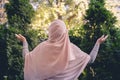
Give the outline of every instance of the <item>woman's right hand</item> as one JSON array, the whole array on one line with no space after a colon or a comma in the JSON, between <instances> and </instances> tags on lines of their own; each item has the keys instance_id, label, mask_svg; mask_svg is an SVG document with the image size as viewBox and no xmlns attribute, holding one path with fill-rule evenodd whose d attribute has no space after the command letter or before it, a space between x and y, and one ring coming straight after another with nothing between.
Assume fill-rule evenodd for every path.
<instances>
[{"instance_id":1,"label":"woman's right hand","mask_svg":"<svg viewBox=\"0 0 120 80\"><path fill-rule=\"evenodd\" d=\"M24 42L26 41L26 39L23 35L19 34L15 34L16 38L21 41Z\"/></svg>"},{"instance_id":2,"label":"woman's right hand","mask_svg":"<svg viewBox=\"0 0 120 80\"><path fill-rule=\"evenodd\" d=\"M97 43L101 44L102 43L108 38L108 35L104 36L103 34L101 37L97 39Z\"/></svg>"}]
</instances>

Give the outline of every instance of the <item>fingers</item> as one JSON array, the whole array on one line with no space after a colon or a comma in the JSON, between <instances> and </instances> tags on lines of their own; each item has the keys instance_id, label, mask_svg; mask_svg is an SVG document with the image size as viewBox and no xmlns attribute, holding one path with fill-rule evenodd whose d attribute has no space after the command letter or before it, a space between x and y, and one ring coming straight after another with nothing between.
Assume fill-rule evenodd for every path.
<instances>
[{"instance_id":1,"label":"fingers","mask_svg":"<svg viewBox=\"0 0 120 80\"><path fill-rule=\"evenodd\" d=\"M15 34L16 37L19 37L17 36L19 35Z\"/></svg>"},{"instance_id":2,"label":"fingers","mask_svg":"<svg viewBox=\"0 0 120 80\"><path fill-rule=\"evenodd\" d=\"M101 44L102 43L107 39L108 35L104 36L106 35L103 35L96 41Z\"/></svg>"},{"instance_id":3,"label":"fingers","mask_svg":"<svg viewBox=\"0 0 120 80\"><path fill-rule=\"evenodd\" d=\"M103 38L105 36L103 35L100 37Z\"/></svg>"},{"instance_id":4,"label":"fingers","mask_svg":"<svg viewBox=\"0 0 120 80\"><path fill-rule=\"evenodd\" d=\"M14 35L18 38L19 38L21 37L17 34Z\"/></svg>"},{"instance_id":5,"label":"fingers","mask_svg":"<svg viewBox=\"0 0 120 80\"><path fill-rule=\"evenodd\" d=\"M20 38L24 38L25 37L20 34L15 34L16 37Z\"/></svg>"},{"instance_id":6,"label":"fingers","mask_svg":"<svg viewBox=\"0 0 120 80\"><path fill-rule=\"evenodd\" d=\"M105 39L105 41L108 37L108 35L104 37Z\"/></svg>"},{"instance_id":7,"label":"fingers","mask_svg":"<svg viewBox=\"0 0 120 80\"><path fill-rule=\"evenodd\" d=\"M102 40L103 41L105 41L108 37L108 35L107 35L103 37Z\"/></svg>"},{"instance_id":8,"label":"fingers","mask_svg":"<svg viewBox=\"0 0 120 80\"><path fill-rule=\"evenodd\" d=\"M23 42L26 41L26 38L20 34L16 34L14 35L18 38L17 39Z\"/></svg>"},{"instance_id":9,"label":"fingers","mask_svg":"<svg viewBox=\"0 0 120 80\"><path fill-rule=\"evenodd\" d=\"M106 35L102 35L100 38L105 38L105 40L108 36L109 35L104 36Z\"/></svg>"},{"instance_id":10,"label":"fingers","mask_svg":"<svg viewBox=\"0 0 120 80\"><path fill-rule=\"evenodd\" d=\"M18 35L22 38L25 38L20 34Z\"/></svg>"},{"instance_id":11,"label":"fingers","mask_svg":"<svg viewBox=\"0 0 120 80\"><path fill-rule=\"evenodd\" d=\"M104 35L103 35L99 38L102 39L104 38Z\"/></svg>"}]
</instances>

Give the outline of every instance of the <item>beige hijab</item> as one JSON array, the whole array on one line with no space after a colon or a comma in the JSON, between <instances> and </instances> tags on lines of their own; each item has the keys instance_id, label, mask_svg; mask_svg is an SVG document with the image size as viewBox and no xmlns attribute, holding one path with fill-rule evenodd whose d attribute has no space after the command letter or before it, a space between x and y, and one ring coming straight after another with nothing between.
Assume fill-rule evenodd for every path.
<instances>
[{"instance_id":1,"label":"beige hijab","mask_svg":"<svg viewBox=\"0 0 120 80\"><path fill-rule=\"evenodd\" d=\"M49 32L48 36L49 34L48 40L43 42L38 45L35 49L25 56L25 61L24 72L24 76L25 80L45 80L58 74L61 73L67 68L69 61L74 60L76 59L75 55L74 55L72 47L71 49L71 44L69 39L68 32L66 28L66 26L64 22L60 20L56 20L54 21L53 21L49 27ZM75 52L75 49L74 50Z\"/></svg>"}]
</instances>

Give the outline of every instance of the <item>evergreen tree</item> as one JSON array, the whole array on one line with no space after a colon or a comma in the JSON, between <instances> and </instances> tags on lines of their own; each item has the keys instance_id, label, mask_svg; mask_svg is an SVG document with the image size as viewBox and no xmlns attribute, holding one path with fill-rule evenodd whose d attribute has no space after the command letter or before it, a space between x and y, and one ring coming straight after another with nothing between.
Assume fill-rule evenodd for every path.
<instances>
[{"instance_id":1,"label":"evergreen tree","mask_svg":"<svg viewBox=\"0 0 120 80\"><path fill-rule=\"evenodd\" d=\"M4 52L5 52L6 59L7 61L3 63L3 67L1 67L5 72L4 73L0 72L0 74L4 74L2 75L0 80L3 80L3 76L7 76L8 78L8 80L23 80L23 64L24 64L22 56L22 43L16 40L18 39L15 38L15 34L20 34L18 33L25 35L23 36L27 36L28 41L31 45L32 48L33 46L33 42L31 41L35 38L30 38L34 36L36 37L36 32L32 30L31 31L29 25L31 22L31 20L34 15L34 11L32 7L29 2L29 0L9 0L9 2L10 3L6 4L6 9L8 21L9 25L6 30L7 30L6 32L1 35L4 36L6 36L6 40L4 39L3 41L7 44L4 44L5 48L4 47L5 51L1 50ZM6 68L5 68L4 67L5 64L7 64ZM5 34L7 35L3 35L3 34ZM4 70L4 69L6 69L6 71Z\"/></svg>"},{"instance_id":2,"label":"evergreen tree","mask_svg":"<svg viewBox=\"0 0 120 80\"><path fill-rule=\"evenodd\" d=\"M32 6L29 2L29 0L9 0L9 4L6 5L7 12L8 16L8 20L9 24L13 27L17 27L22 30L27 31L25 30L27 26L27 25L31 23L31 19L34 15L34 11Z\"/></svg>"},{"instance_id":3,"label":"evergreen tree","mask_svg":"<svg viewBox=\"0 0 120 80\"><path fill-rule=\"evenodd\" d=\"M119 40L120 40L119 36L120 36L118 33L119 31L115 26L116 21L116 17L109 11L104 7L105 3L105 0L90 0L89 8L86 12L85 20L88 22L83 26L84 32L83 40L82 41L80 46L82 47L85 52L90 53L90 52L94 45L98 37L99 37L104 34L107 35L105 34L109 35L109 39L104 43L101 45L99 53L96 61L86 69L86 77L82 77L83 79L88 80L119 80L120 78L118 75L119 74L118 72L120 64L119 65L120 57L119 52L120 44Z\"/></svg>"},{"instance_id":4,"label":"evergreen tree","mask_svg":"<svg viewBox=\"0 0 120 80\"><path fill-rule=\"evenodd\" d=\"M3 80L3 76L7 75L8 64L7 51L7 34L6 34L8 30L7 29L5 25L0 25L0 80Z\"/></svg>"}]
</instances>

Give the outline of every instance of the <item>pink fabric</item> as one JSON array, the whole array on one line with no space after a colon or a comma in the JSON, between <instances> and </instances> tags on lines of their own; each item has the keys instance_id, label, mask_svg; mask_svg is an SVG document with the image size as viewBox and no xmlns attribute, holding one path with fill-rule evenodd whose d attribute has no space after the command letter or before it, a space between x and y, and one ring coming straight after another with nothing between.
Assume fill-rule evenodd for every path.
<instances>
[{"instance_id":1,"label":"pink fabric","mask_svg":"<svg viewBox=\"0 0 120 80\"><path fill-rule=\"evenodd\" d=\"M52 77L46 80L77 80L77 79L80 75L88 63L90 59L90 56L84 52L79 49L81 48L79 48L73 44L71 43L72 52L73 52L76 58L74 60L70 60L67 67L64 71L59 74L57 74L57 75Z\"/></svg>"},{"instance_id":2,"label":"pink fabric","mask_svg":"<svg viewBox=\"0 0 120 80\"><path fill-rule=\"evenodd\" d=\"M60 74L64 72L68 67L69 66L69 62L72 61L76 60L76 57L75 53L81 53L80 57L81 56L84 56L83 58L81 57L80 62L81 62L80 66L81 65L84 63L85 63L82 68L82 66L81 66L80 71L81 72L84 68L88 62L89 60L89 59L87 54L83 54L83 52L76 47L71 47L74 45L71 45L68 34L68 32L67 30L64 22L60 20L57 20L53 21L49 27L49 36L48 40L43 42L38 45L35 49L25 56L25 60L24 73L24 79L27 80L46 80L50 78ZM76 52L77 51L79 52Z\"/></svg>"}]
</instances>

